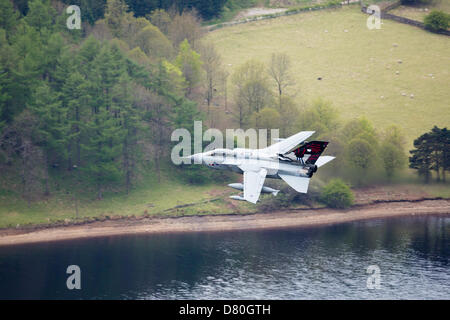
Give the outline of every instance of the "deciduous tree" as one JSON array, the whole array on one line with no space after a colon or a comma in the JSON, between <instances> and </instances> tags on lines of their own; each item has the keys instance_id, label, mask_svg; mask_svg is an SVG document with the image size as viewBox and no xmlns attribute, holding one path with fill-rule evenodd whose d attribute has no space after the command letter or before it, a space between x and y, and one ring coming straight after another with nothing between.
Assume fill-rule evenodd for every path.
<instances>
[{"instance_id":1,"label":"deciduous tree","mask_svg":"<svg viewBox=\"0 0 450 320\"><path fill-rule=\"evenodd\" d=\"M181 70L183 74L186 79L188 86L188 93L190 93L193 88L199 84L202 78L202 62L198 53L192 49L186 38L180 45L179 52L175 60L175 65Z\"/></svg>"},{"instance_id":2,"label":"deciduous tree","mask_svg":"<svg viewBox=\"0 0 450 320\"><path fill-rule=\"evenodd\" d=\"M380 152L380 156L383 162L383 166L388 177L388 178L392 178L396 171L400 170L404 167L406 163L405 146L405 139L399 128L396 126L391 126L386 129L383 140L381 144Z\"/></svg>"},{"instance_id":3,"label":"deciduous tree","mask_svg":"<svg viewBox=\"0 0 450 320\"><path fill-rule=\"evenodd\" d=\"M236 114L241 128L247 121L249 116L254 112L258 112L268 105L272 98L268 82L268 78L266 73L264 64L255 60L249 60L236 70L232 77L232 81L235 87L235 94Z\"/></svg>"},{"instance_id":4,"label":"deciduous tree","mask_svg":"<svg viewBox=\"0 0 450 320\"><path fill-rule=\"evenodd\" d=\"M281 112L283 108L282 104L283 100L283 95L286 94L286 90L291 86L295 84L291 76L291 65L289 56L285 53L272 53L271 60L269 65L268 72L273 81L275 82L277 91L278 99L278 106Z\"/></svg>"}]
</instances>

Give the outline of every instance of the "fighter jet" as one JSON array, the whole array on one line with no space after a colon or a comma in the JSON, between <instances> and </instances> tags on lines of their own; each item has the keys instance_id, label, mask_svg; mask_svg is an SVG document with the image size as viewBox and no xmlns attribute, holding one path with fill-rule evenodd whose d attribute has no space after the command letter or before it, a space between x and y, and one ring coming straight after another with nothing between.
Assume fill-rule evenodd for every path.
<instances>
[{"instance_id":1,"label":"fighter jet","mask_svg":"<svg viewBox=\"0 0 450 320\"><path fill-rule=\"evenodd\" d=\"M266 178L282 179L297 192L303 193L307 193L310 179L318 168L333 160L336 157L328 156L320 156L328 144L326 141L315 141L307 142L305 140L314 134L314 131L303 131L284 139L277 139L277 142L265 148L259 149L247 149L243 148L227 149L216 149L202 153L198 153L188 157L194 160L194 163L200 163L214 169L225 170L230 170L238 173L243 174L243 183L234 183L227 185L235 189L243 191L243 195L236 195L229 197L235 200L247 201L255 204L258 200L261 193L269 193L275 196L280 191L263 185Z\"/></svg>"}]
</instances>

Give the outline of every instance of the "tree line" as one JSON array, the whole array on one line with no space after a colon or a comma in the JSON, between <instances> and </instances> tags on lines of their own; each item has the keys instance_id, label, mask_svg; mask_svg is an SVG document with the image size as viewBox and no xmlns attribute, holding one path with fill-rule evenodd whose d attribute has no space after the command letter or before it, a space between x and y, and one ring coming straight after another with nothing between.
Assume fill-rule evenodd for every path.
<instances>
[{"instance_id":1,"label":"tree line","mask_svg":"<svg viewBox=\"0 0 450 320\"><path fill-rule=\"evenodd\" d=\"M317 99L311 103L301 103L298 87L292 77L292 67L289 56L284 53L272 53L269 62L265 64L257 60L249 60L238 67L231 77L233 88L234 104L232 113L237 125L242 128L280 128L280 136L288 136L302 130L316 130L315 139L324 139L330 142L329 153L337 156L337 160L333 162L334 172L338 169L343 176L357 184L361 184L382 169L389 180L408 164L405 149L406 140L399 127L393 125L380 132L365 118L354 119L347 122L341 121L338 109L333 106L331 102L321 99Z\"/></svg>"},{"instance_id":2,"label":"tree line","mask_svg":"<svg viewBox=\"0 0 450 320\"><path fill-rule=\"evenodd\" d=\"M202 19L207 20L220 16L225 5L229 2L227 6L233 6L235 1L225 0L126 0L125 2L136 17L145 17L148 13L157 9L162 9L166 11L171 10L175 10L182 14L183 11L196 10L202 18ZM73 5L78 5L81 9L82 18L92 24L96 21L103 18L107 7L107 0L61 0L66 6ZM13 0L15 6L22 15L26 15L30 7L29 4L30 0ZM256 1L249 1L252 3Z\"/></svg>"},{"instance_id":3,"label":"tree line","mask_svg":"<svg viewBox=\"0 0 450 320\"><path fill-rule=\"evenodd\" d=\"M272 53L269 63L265 64L257 60L249 60L238 67L232 76L234 100L233 115L237 125L242 128L248 127L257 128L280 128L280 136L287 136L301 130L315 130L317 139L325 139L331 141L330 148L330 153L337 156L337 160L333 162L334 173L340 174L355 184L361 184L365 181L370 183L370 176L379 177L378 172L382 168L389 181L408 165L408 158L406 154L406 140L402 131L399 127L392 125L381 131L376 130L374 126L365 118L354 119L344 123L340 119L338 110L328 101L317 99L309 105L304 103L299 105L298 88L292 76L292 68L289 56L283 53ZM414 150L410 151L409 167L417 170L418 174L423 177L428 183L434 170L437 181L446 181L445 173L449 168L450 141L447 128L434 127L431 131L422 135L414 141Z\"/></svg>"}]
</instances>

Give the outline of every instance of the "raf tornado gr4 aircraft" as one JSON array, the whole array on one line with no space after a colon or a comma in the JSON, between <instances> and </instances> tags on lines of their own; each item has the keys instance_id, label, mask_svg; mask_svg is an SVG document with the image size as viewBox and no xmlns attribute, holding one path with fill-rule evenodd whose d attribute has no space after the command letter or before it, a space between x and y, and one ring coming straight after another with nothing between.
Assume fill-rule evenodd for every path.
<instances>
[{"instance_id":1,"label":"raf tornado gr4 aircraft","mask_svg":"<svg viewBox=\"0 0 450 320\"><path fill-rule=\"evenodd\" d=\"M194 159L194 163L200 163L209 167L217 169L224 169L243 174L243 183L233 183L228 186L243 191L243 196L231 196L230 198L237 200L243 200L253 203L257 202L261 193L270 193L276 196L279 191L263 185L266 177L271 178L281 179L298 192L307 193L309 182L313 174L320 167L334 159L332 156L320 156L328 144L328 142L322 141L317 141L305 142L307 138L314 134L314 131L303 131L285 139L278 139L278 142L268 147L261 149L250 149L236 148L232 150L228 149L217 149L202 153L197 153L187 158Z\"/></svg>"}]
</instances>

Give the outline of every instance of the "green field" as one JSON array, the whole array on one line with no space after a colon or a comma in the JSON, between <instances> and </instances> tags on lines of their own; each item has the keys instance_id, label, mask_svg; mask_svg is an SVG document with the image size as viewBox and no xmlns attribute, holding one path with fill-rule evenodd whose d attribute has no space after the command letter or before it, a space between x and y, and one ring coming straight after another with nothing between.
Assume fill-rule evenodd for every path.
<instances>
[{"instance_id":1,"label":"green field","mask_svg":"<svg viewBox=\"0 0 450 320\"><path fill-rule=\"evenodd\" d=\"M414 20L422 22L424 21L425 16L429 14L433 10L438 10L443 11L450 14L450 1L446 0L435 0L430 4L425 4L413 6L406 6L402 5L389 11L389 13L408 18Z\"/></svg>"},{"instance_id":2,"label":"green field","mask_svg":"<svg viewBox=\"0 0 450 320\"><path fill-rule=\"evenodd\" d=\"M369 30L366 25L367 15L360 13L358 5L341 9L318 11L249 23L217 30L207 35L207 39L213 42L221 53L226 67L230 73L245 61L253 58L267 63L273 52L285 52L290 55L292 62L292 71L297 83L297 98L299 102L311 100L318 97L330 100L340 110L343 119L365 116L381 129L394 123L403 128L410 144L414 138L435 126L450 126L450 37L434 34L414 27L384 19L381 29Z\"/></svg>"},{"instance_id":3,"label":"green field","mask_svg":"<svg viewBox=\"0 0 450 320\"><path fill-rule=\"evenodd\" d=\"M213 214L224 213L243 213L256 209L250 205L242 202L235 203L228 199L228 195L237 193L232 189L223 184L187 185L184 181L175 179L169 176L170 168L165 168L162 173L161 182L157 181L156 176L150 174L142 178L135 189L127 195L124 191L105 192L103 200L95 200L95 190L77 191L79 199L75 199L67 182L60 182L65 179L56 178L61 184L59 190L52 184L51 189L51 196L47 198L34 199L29 206L19 193L5 186L0 189L0 228L21 226L25 224L42 224L74 221L94 217L100 218L124 216L141 216L146 214L150 216L161 215L168 216ZM78 205L78 218L75 212ZM15 179L7 179L11 182Z\"/></svg>"}]
</instances>

